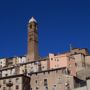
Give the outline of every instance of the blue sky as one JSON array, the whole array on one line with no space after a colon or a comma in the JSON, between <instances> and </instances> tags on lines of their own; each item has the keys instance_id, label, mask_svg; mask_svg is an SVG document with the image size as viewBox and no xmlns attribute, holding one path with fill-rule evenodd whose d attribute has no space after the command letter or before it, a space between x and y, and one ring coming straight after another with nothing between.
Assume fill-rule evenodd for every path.
<instances>
[{"instance_id":1,"label":"blue sky","mask_svg":"<svg viewBox=\"0 0 90 90\"><path fill-rule=\"evenodd\" d=\"M90 51L90 2L85 0L84 1L82 0L13 0L0 0L0 57L7 57L25 55L27 52L27 24L29 19L33 16L35 17L38 23L39 39L39 51L41 56L47 56L49 52L50 53L59 53L64 52L69 50L69 44L72 44L72 47L75 48L88 48Z\"/></svg>"}]
</instances>

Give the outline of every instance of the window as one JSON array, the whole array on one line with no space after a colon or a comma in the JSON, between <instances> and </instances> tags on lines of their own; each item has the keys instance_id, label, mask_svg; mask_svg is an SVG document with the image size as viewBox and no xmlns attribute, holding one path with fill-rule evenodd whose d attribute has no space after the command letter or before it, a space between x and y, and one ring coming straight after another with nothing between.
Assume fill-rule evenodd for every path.
<instances>
[{"instance_id":1,"label":"window","mask_svg":"<svg viewBox=\"0 0 90 90\"><path fill-rule=\"evenodd\" d=\"M6 87L3 87L3 90L6 90Z\"/></svg>"},{"instance_id":2,"label":"window","mask_svg":"<svg viewBox=\"0 0 90 90\"><path fill-rule=\"evenodd\" d=\"M37 85L37 80L35 81L36 83Z\"/></svg>"},{"instance_id":3,"label":"window","mask_svg":"<svg viewBox=\"0 0 90 90\"><path fill-rule=\"evenodd\" d=\"M9 74L5 74L6 78L8 75Z\"/></svg>"},{"instance_id":4,"label":"window","mask_svg":"<svg viewBox=\"0 0 90 90\"><path fill-rule=\"evenodd\" d=\"M30 29L32 29L32 25L30 25Z\"/></svg>"},{"instance_id":5,"label":"window","mask_svg":"<svg viewBox=\"0 0 90 90\"><path fill-rule=\"evenodd\" d=\"M9 82L11 82L11 79L9 79Z\"/></svg>"},{"instance_id":6,"label":"window","mask_svg":"<svg viewBox=\"0 0 90 90\"><path fill-rule=\"evenodd\" d=\"M59 60L60 59L57 59L57 63Z\"/></svg>"},{"instance_id":7,"label":"window","mask_svg":"<svg viewBox=\"0 0 90 90\"><path fill-rule=\"evenodd\" d=\"M34 39L32 38L29 39L30 41Z\"/></svg>"},{"instance_id":8,"label":"window","mask_svg":"<svg viewBox=\"0 0 90 90\"><path fill-rule=\"evenodd\" d=\"M19 89L19 87L20 86L16 85L16 89Z\"/></svg>"},{"instance_id":9,"label":"window","mask_svg":"<svg viewBox=\"0 0 90 90\"><path fill-rule=\"evenodd\" d=\"M53 60L53 58L50 59Z\"/></svg>"},{"instance_id":10,"label":"window","mask_svg":"<svg viewBox=\"0 0 90 90\"><path fill-rule=\"evenodd\" d=\"M75 63L76 68L77 67L77 63Z\"/></svg>"},{"instance_id":11,"label":"window","mask_svg":"<svg viewBox=\"0 0 90 90\"><path fill-rule=\"evenodd\" d=\"M1 82L0 84L0 89L1 87Z\"/></svg>"},{"instance_id":12,"label":"window","mask_svg":"<svg viewBox=\"0 0 90 90\"><path fill-rule=\"evenodd\" d=\"M44 68L44 66L41 67Z\"/></svg>"},{"instance_id":13,"label":"window","mask_svg":"<svg viewBox=\"0 0 90 90\"><path fill-rule=\"evenodd\" d=\"M36 90L39 90L38 86L37 88L36 86Z\"/></svg>"},{"instance_id":14,"label":"window","mask_svg":"<svg viewBox=\"0 0 90 90\"><path fill-rule=\"evenodd\" d=\"M19 80L19 78L16 78L16 84Z\"/></svg>"},{"instance_id":15,"label":"window","mask_svg":"<svg viewBox=\"0 0 90 90\"><path fill-rule=\"evenodd\" d=\"M58 73L58 70L56 70L56 73Z\"/></svg>"},{"instance_id":16,"label":"window","mask_svg":"<svg viewBox=\"0 0 90 90\"><path fill-rule=\"evenodd\" d=\"M4 84L6 84L6 80L4 78L3 83Z\"/></svg>"},{"instance_id":17,"label":"window","mask_svg":"<svg viewBox=\"0 0 90 90\"><path fill-rule=\"evenodd\" d=\"M49 85L47 83L47 79L44 79L44 86L45 86Z\"/></svg>"}]
</instances>

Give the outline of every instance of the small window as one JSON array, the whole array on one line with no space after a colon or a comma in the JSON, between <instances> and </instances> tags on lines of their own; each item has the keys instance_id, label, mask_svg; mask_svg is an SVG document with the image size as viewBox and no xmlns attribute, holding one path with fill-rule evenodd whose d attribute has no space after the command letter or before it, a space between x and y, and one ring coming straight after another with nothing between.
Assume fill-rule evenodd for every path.
<instances>
[{"instance_id":1,"label":"small window","mask_svg":"<svg viewBox=\"0 0 90 90\"><path fill-rule=\"evenodd\" d=\"M29 39L30 41L34 39L32 38Z\"/></svg>"},{"instance_id":2,"label":"small window","mask_svg":"<svg viewBox=\"0 0 90 90\"><path fill-rule=\"evenodd\" d=\"M44 66L41 67L44 68Z\"/></svg>"},{"instance_id":3,"label":"small window","mask_svg":"<svg viewBox=\"0 0 90 90\"><path fill-rule=\"evenodd\" d=\"M20 86L16 85L16 89L19 89L19 87Z\"/></svg>"},{"instance_id":4,"label":"small window","mask_svg":"<svg viewBox=\"0 0 90 90\"><path fill-rule=\"evenodd\" d=\"M36 83L37 85L37 80L35 81Z\"/></svg>"},{"instance_id":5,"label":"small window","mask_svg":"<svg viewBox=\"0 0 90 90\"><path fill-rule=\"evenodd\" d=\"M47 83L47 79L44 79L44 86L45 86L49 85Z\"/></svg>"},{"instance_id":6,"label":"small window","mask_svg":"<svg viewBox=\"0 0 90 90\"><path fill-rule=\"evenodd\" d=\"M37 88L36 86L36 90L39 90L38 86Z\"/></svg>"},{"instance_id":7,"label":"small window","mask_svg":"<svg viewBox=\"0 0 90 90\"><path fill-rule=\"evenodd\" d=\"M57 63L59 60L60 59L57 59Z\"/></svg>"},{"instance_id":8,"label":"small window","mask_svg":"<svg viewBox=\"0 0 90 90\"><path fill-rule=\"evenodd\" d=\"M3 90L6 90L6 87L3 87Z\"/></svg>"},{"instance_id":9,"label":"small window","mask_svg":"<svg viewBox=\"0 0 90 90\"><path fill-rule=\"evenodd\" d=\"M76 68L77 67L77 63L75 63Z\"/></svg>"},{"instance_id":10,"label":"small window","mask_svg":"<svg viewBox=\"0 0 90 90\"><path fill-rule=\"evenodd\" d=\"M19 80L19 78L16 78L16 84Z\"/></svg>"},{"instance_id":11,"label":"small window","mask_svg":"<svg viewBox=\"0 0 90 90\"><path fill-rule=\"evenodd\" d=\"M19 80L19 78L16 78L16 80Z\"/></svg>"},{"instance_id":12,"label":"small window","mask_svg":"<svg viewBox=\"0 0 90 90\"><path fill-rule=\"evenodd\" d=\"M0 83L0 87L1 89L1 85Z\"/></svg>"},{"instance_id":13,"label":"small window","mask_svg":"<svg viewBox=\"0 0 90 90\"><path fill-rule=\"evenodd\" d=\"M6 78L8 75L9 74L5 74Z\"/></svg>"},{"instance_id":14,"label":"small window","mask_svg":"<svg viewBox=\"0 0 90 90\"><path fill-rule=\"evenodd\" d=\"M4 78L3 83L4 84L6 84L6 80Z\"/></svg>"},{"instance_id":15,"label":"small window","mask_svg":"<svg viewBox=\"0 0 90 90\"><path fill-rule=\"evenodd\" d=\"M53 58L50 59L53 60Z\"/></svg>"},{"instance_id":16,"label":"small window","mask_svg":"<svg viewBox=\"0 0 90 90\"><path fill-rule=\"evenodd\" d=\"M32 29L32 23L30 26L30 29Z\"/></svg>"},{"instance_id":17,"label":"small window","mask_svg":"<svg viewBox=\"0 0 90 90\"><path fill-rule=\"evenodd\" d=\"M9 79L9 82L11 82L11 79Z\"/></svg>"}]
</instances>

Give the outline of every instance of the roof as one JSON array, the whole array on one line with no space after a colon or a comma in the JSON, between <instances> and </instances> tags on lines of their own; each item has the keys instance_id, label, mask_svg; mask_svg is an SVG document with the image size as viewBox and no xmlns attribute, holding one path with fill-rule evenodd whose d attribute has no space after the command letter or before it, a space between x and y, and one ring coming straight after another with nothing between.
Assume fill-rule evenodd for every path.
<instances>
[{"instance_id":1,"label":"roof","mask_svg":"<svg viewBox=\"0 0 90 90\"><path fill-rule=\"evenodd\" d=\"M28 75L39 74L40 73L51 72L61 70L66 69L66 67L63 67L59 68L46 70L35 72L28 73Z\"/></svg>"},{"instance_id":2,"label":"roof","mask_svg":"<svg viewBox=\"0 0 90 90\"><path fill-rule=\"evenodd\" d=\"M37 23L37 22L33 16L29 21L29 23L33 22Z\"/></svg>"},{"instance_id":3,"label":"roof","mask_svg":"<svg viewBox=\"0 0 90 90\"><path fill-rule=\"evenodd\" d=\"M31 78L24 74L19 74L17 75L13 75L4 77L0 77L0 80L5 79L13 78L20 77L25 77L30 79Z\"/></svg>"}]
</instances>

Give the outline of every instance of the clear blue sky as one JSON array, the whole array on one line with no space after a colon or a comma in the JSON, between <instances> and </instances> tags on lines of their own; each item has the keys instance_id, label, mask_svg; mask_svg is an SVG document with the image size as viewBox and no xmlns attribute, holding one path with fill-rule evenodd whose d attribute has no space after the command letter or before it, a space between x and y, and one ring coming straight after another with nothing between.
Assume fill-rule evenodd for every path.
<instances>
[{"instance_id":1,"label":"clear blue sky","mask_svg":"<svg viewBox=\"0 0 90 90\"><path fill-rule=\"evenodd\" d=\"M72 47L77 48L77 47L82 48L88 48L90 51L90 2L85 0L84 1L82 0L0 0L0 57L7 57L16 56L25 55L27 51L27 24L29 19L33 16L35 17L38 23L39 31L39 51L41 56L47 56L49 52L55 53L59 53L64 52L69 50L69 45L71 42L72 46Z\"/></svg>"}]
</instances>

